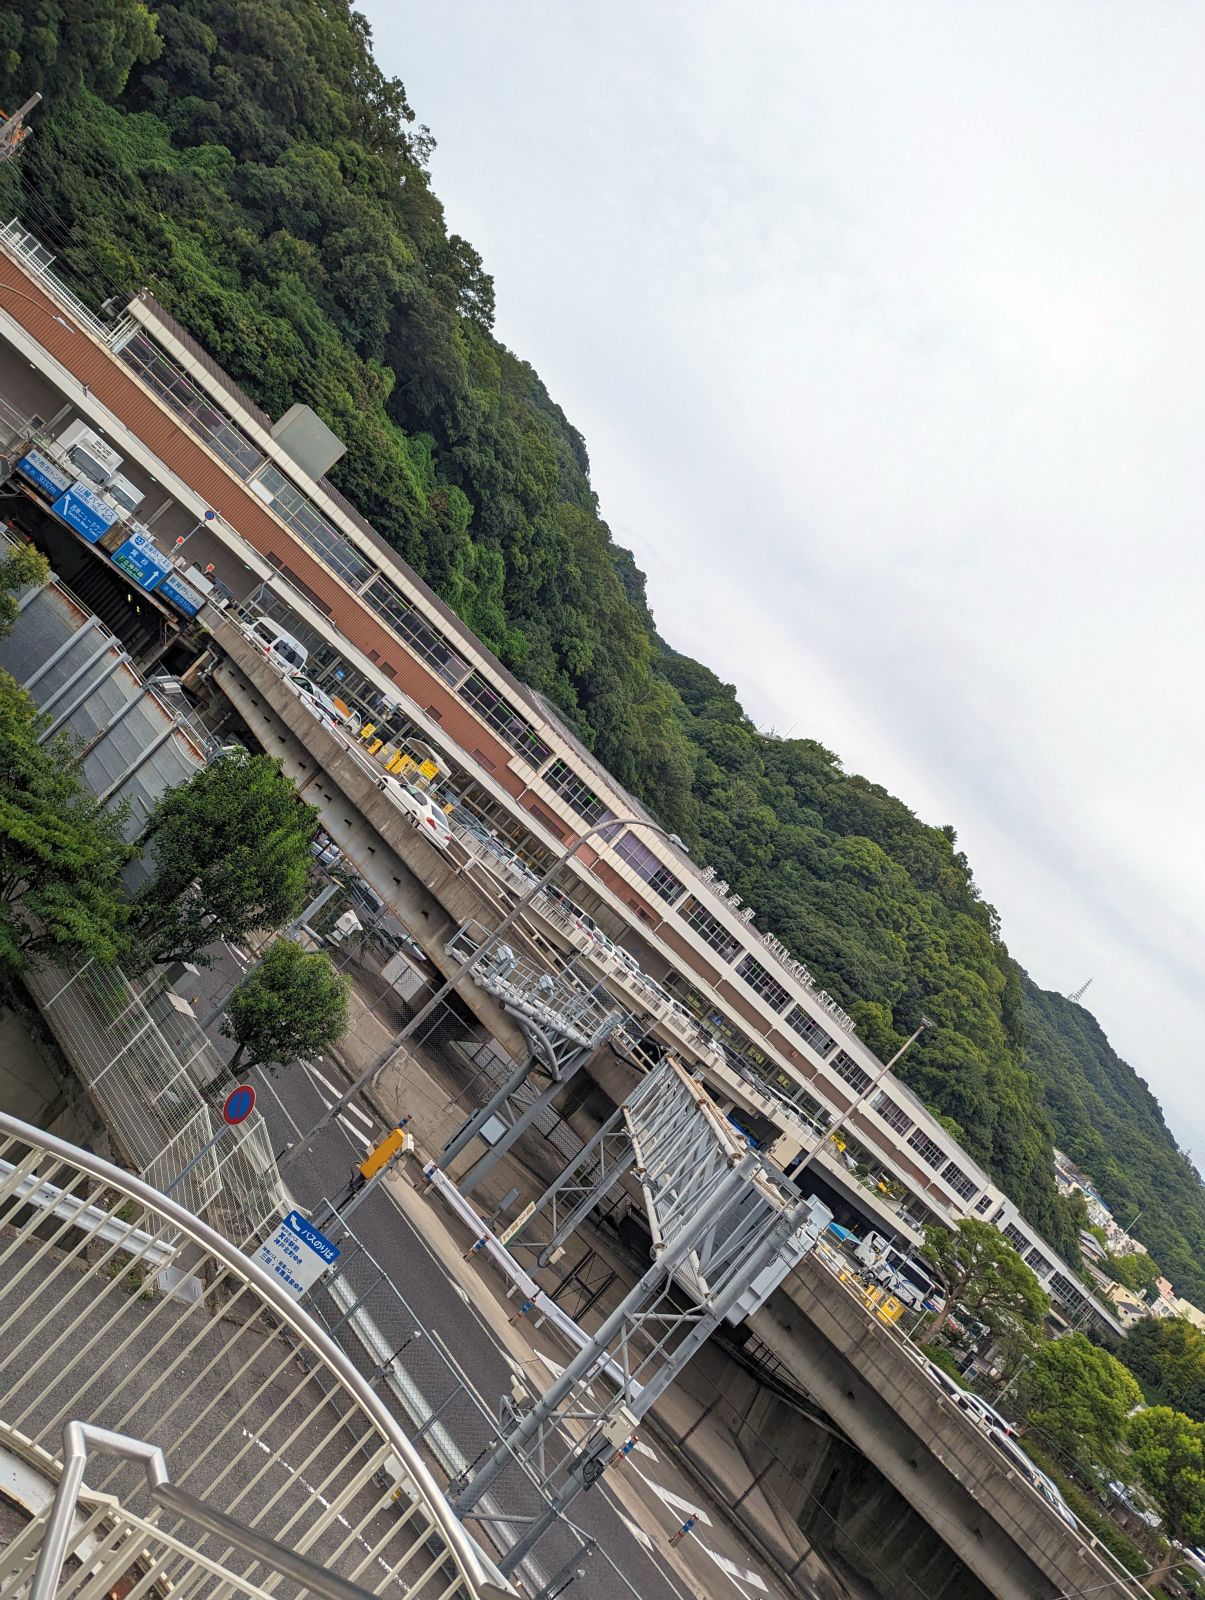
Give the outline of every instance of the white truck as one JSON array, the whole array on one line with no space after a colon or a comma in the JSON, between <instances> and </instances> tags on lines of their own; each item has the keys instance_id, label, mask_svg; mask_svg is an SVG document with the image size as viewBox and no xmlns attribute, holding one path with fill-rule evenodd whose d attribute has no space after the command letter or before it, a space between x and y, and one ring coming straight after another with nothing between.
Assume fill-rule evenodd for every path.
<instances>
[{"instance_id":1,"label":"white truck","mask_svg":"<svg viewBox=\"0 0 1205 1600\"><path fill-rule=\"evenodd\" d=\"M854 1252L855 1257L868 1279L881 1285L905 1304L916 1309L940 1310L944 1299L940 1287L926 1268L894 1247L884 1236L872 1231L859 1242Z\"/></svg>"}]
</instances>

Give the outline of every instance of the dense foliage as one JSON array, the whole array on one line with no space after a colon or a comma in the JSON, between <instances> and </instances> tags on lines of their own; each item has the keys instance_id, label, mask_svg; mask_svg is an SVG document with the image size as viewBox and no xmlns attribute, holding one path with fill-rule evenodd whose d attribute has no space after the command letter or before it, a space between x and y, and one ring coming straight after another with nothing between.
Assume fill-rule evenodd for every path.
<instances>
[{"instance_id":1,"label":"dense foliage","mask_svg":"<svg viewBox=\"0 0 1205 1600\"><path fill-rule=\"evenodd\" d=\"M123 948L126 911L120 892L120 874L130 855L123 839L121 810L104 808L77 774L70 745L62 739L39 743L51 719L39 713L31 696L6 672L0 672L0 988L41 960L94 958L112 962Z\"/></svg>"},{"instance_id":2,"label":"dense foliage","mask_svg":"<svg viewBox=\"0 0 1205 1600\"><path fill-rule=\"evenodd\" d=\"M1085 1469L1103 1469L1112 1476L1121 1470L1121 1450L1126 1434L1129 1412L1143 1400L1140 1387L1126 1367L1108 1352L1091 1343L1082 1333L1075 1333L1038 1345L1020 1380L1020 1397L1027 1423L1040 1429L1045 1438L1064 1456Z\"/></svg>"},{"instance_id":3,"label":"dense foliage","mask_svg":"<svg viewBox=\"0 0 1205 1600\"><path fill-rule=\"evenodd\" d=\"M676 828L853 1013L872 1047L892 1052L925 1012L936 1022L908 1058L905 1074L1061 1250L1077 1260L1075 1219L1054 1191L1050 1144L1056 1134L1123 1210L1151 1197L1141 1233L1184 1291L1205 1299L1205 1196L1165 1130L1155 1103L1084 1013L1029 985L1000 941L995 911L981 899L952 828L927 826L881 788L849 773L818 743L764 736L744 716L732 687L658 639L633 557L613 544L590 485L585 445L528 365L492 338L493 286L475 250L449 230L425 169L432 145L398 84L373 63L365 21L336 0L200 0L159 6L156 22L138 0L92 0L87 30L66 25L69 0L17 0L0 23L0 104L41 88L48 97L25 153L0 176L0 202L23 213L93 298L147 284L273 416L301 398L317 407L349 446L333 477L399 550L522 677L550 697L609 767Z\"/></svg>"},{"instance_id":4,"label":"dense foliage","mask_svg":"<svg viewBox=\"0 0 1205 1600\"><path fill-rule=\"evenodd\" d=\"M304 903L318 810L301 800L293 783L281 773L280 763L266 756L231 752L197 772L190 780L162 793L139 840L153 865L153 875L134 897L131 912L131 953L145 962L188 960L209 964L214 946L221 940L237 941L278 928L298 913Z\"/></svg>"},{"instance_id":5,"label":"dense foliage","mask_svg":"<svg viewBox=\"0 0 1205 1600\"><path fill-rule=\"evenodd\" d=\"M272 1067L327 1050L346 1032L350 978L335 971L330 955L321 951L308 953L290 938L280 938L269 947L260 965L248 973L231 994L223 1033L238 1044L227 1070L231 1074L258 1064Z\"/></svg>"},{"instance_id":6,"label":"dense foliage","mask_svg":"<svg viewBox=\"0 0 1205 1600\"><path fill-rule=\"evenodd\" d=\"M1150 1318L1136 1324L1120 1348L1120 1356L1138 1380L1151 1404L1164 1403L1186 1414L1196 1422L1205 1423L1205 1334L1181 1318L1160 1319Z\"/></svg>"},{"instance_id":7,"label":"dense foliage","mask_svg":"<svg viewBox=\"0 0 1205 1600\"><path fill-rule=\"evenodd\" d=\"M1173 1538L1195 1544L1205 1538L1205 1427L1168 1407L1153 1407L1140 1411L1129 1424L1129 1442L1141 1481L1155 1498L1163 1513L1168 1534Z\"/></svg>"}]
</instances>

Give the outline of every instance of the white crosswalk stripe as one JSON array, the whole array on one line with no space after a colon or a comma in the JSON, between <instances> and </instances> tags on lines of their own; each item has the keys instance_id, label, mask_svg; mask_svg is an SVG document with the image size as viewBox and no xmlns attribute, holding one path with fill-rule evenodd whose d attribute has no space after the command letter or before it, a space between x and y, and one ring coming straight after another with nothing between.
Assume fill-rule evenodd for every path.
<instances>
[{"instance_id":1,"label":"white crosswalk stripe","mask_svg":"<svg viewBox=\"0 0 1205 1600\"><path fill-rule=\"evenodd\" d=\"M740 1593L744 1594L746 1586L764 1594L770 1593L767 1586L757 1572L742 1568L709 1548L700 1542L699 1547L728 1577Z\"/></svg>"},{"instance_id":2,"label":"white crosswalk stripe","mask_svg":"<svg viewBox=\"0 0 1205 1600\"><path fill-rule=\"evenodd\" d=\"M371 1128L371 1121L350 1104L337 1117L337 1121L350 1140L366 1152L373 1148L373 1141L364 1130L349 1118L346 1112L356 1112ZM327 1109L331 1108L339 1097L339 1091L307 1060L300 1058L300 1063L312 1080L321 1100Z\"/></svg>"},{"instance_id":3,"label":"white crosswalk stripe","mask_svg":"<svg viewBox=\"0 0 1205 1600\"><path fill-rule=\"evenodd\" d=\"M693 1516L697 1522L711 1527L711 1520L705 1511L690 1502L657 1484L636 1468L638 1475L666 1504L685 1518Z\"/></svg>"}]
</instances>

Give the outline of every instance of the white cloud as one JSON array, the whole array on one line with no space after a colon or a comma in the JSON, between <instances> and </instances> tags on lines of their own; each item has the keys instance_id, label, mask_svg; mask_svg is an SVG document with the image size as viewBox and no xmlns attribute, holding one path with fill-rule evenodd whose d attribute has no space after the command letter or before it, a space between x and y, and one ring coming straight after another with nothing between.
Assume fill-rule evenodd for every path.
<instances>
[{"instance_id":1,"label":"white cloud","mask_svg":"<svg viewBox=\"0 0 1205 1600\"><path fill-rule=\"evenodd\" d=\"M1193 1125L1205 962L1199 937L1205 858L1199 842L1202 542L1200 442L1205 435L1205 237L1197 154L1205 141L1205 12L1173 6L762 3L584 7L465 0L413 24L372 0L379 55L438 137L434 179L453 226L476 243L498 283L500 336L531 360L587 439L605 515L645 568L662 632L733 681L760 722L816 736L933 821L953 821L1014 952L1040 982L1066 990L1094 976L1090 998L1115 1043L1158 1092L1181 1139L1205 1155L1205 1131Z\"/></svg>"}]
</instances>

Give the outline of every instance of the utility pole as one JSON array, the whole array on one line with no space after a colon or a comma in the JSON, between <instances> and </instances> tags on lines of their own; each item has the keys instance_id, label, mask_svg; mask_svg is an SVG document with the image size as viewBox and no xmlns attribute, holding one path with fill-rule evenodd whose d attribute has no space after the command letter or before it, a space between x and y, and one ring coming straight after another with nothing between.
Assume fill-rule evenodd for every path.
<instances>
[{"instance_id":1,"label":"utility pole","mask_svg":"<svg viewBox=\"0 0 1205 1600\"><path fill-rule=\"evenodd\" d=\"M41 93L35 93L10 116L0 112L0 163L17 154L31 130L24 125L24 119L42 100Z\"/></svg>"}]
</instances>

